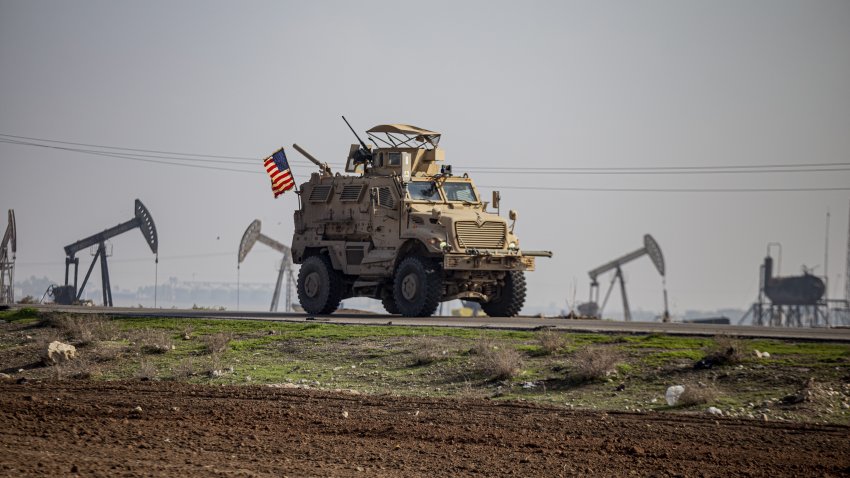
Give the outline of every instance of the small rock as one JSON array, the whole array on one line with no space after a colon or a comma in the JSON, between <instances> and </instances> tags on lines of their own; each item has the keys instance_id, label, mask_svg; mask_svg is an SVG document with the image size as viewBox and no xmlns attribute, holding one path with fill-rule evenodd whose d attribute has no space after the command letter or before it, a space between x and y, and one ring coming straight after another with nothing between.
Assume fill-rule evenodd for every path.
<instances>
[{"instance_id":1,"label":"small rock","mask_svg":"<svg viewBox=\"0 0 850 478\"><path fill-rule=\"evenodd\" d=\"M669 386L666 391L665 396L666 401L669 406L675 406L678 402L679 398L684 391L684 386L680 385Z\"/></svg>"},{"instance_id":2,"label":"small rock","mask_svg":"<svg viewBox=\"0 0 850 478\"><path fill-rule=\"evenodd\" d=\"M9 375L4 373L0 373L0 379L9 379L12 377Z\"/></svg>"},{"instance_id":3,"label":"small rock","mask_svg":"<svg viewBox=\"0 0 850 478\"><path fill-rule=\"evenodd\" d=\"M763 351L761 359L762 358L769 358L771 357L769 352L764 352Z\"/></svg>"},{"instance_id":4,"label":"small rock","mask_svg":"<svg viewBox=\"0 0 850 478\"><path fill-rule=\"evenodd\" d=\"M762 419L764 422L768 422L768 415L766 414L762 414Z\"/></svg>"},{"instance_id":5,"label":"small rock","mask_svg":"<svg viewBox=\"0 0 850 478\"><path fill-rule=\"evenodd\" d=\"M210 371L210 376L214 378L220 377L224 375L224 371L220 370L214 370Z\"/></svg>"},{"instance_id":6,"label":"small rock","mask_svg":"<svg viewBox=\"0 0 850 478\"><path fill-rule=\"evenodd\" d=\"M48 346L47 350L44 351L42 357L45 363L49 365L61 364L73 360L76 356L76 349L73 345L67 344L57 341L53 341Z\"/></svg>"},{"instance_id":7,"label":"small rock","mask_svg":"<svg viewBox=\"0 0 850 478\"><path fill-rule=\"evenodd\" d=\"M342 410L342 414L341 414L343 418L347 419L349 417L349 413L348 412L344 410L343 412Z\"/></svg>"},{"instance_id":8,"label":"small rock","mask_svg":"<svg viewBox=\"0 0 850 478\"><path fill-rule=\"evenodd\" d=\"M179 407L175 406L173 406L169 409L172 411L175 411L176 412L180 410Z\"/></svg>"},{"instance_id":9,"label":"small rock","mask_svg":"<svg viewBox=\"0 0 850 478\"><path fill-rule=\"evenodd\" d=\"M357 466L355 471L362 472L366 470L361 466Z\"/></svg>"},{"instance_id":10,"label":"small rock","mask_svg":"<svg viewBox=\"0 0 850 478\"><path fill-rule=\"evenodd\" d=\"M249 375L248 374L245 378L246 383L247 382L251 382L252 381L252 377Z\"/></svg>"},{"instance_id":11,"label":"small rock","mask_svg":"<svg viewBox=\"0 0 850 478\"><path fill-rule=\"evenodd\" d=\"M707 409L707 413L717 416L722 416L723 414L723 412L719 409L715 407L712 406Z\"/></svg>"},{"instance_id":12,"label":"small rock","mask_svg":"<svg viewBox=\"0 0 850 478\"><path fill-rule=\"evenodd\" d=\"M131 410L136 413L141 413L143 411L141 406L137 406Z\"/></svg>"},{"instance_id":13,"label":"small rock","mask_svg":"<svg viewBox=\"0 0 850 478\"><path fill-rule=\"evenodd\" d=\"M526 382L523 382L521 385L523 389L531 389L536 387L536 385L534 382L530 381Z\"/></svg>"}]
</instances>

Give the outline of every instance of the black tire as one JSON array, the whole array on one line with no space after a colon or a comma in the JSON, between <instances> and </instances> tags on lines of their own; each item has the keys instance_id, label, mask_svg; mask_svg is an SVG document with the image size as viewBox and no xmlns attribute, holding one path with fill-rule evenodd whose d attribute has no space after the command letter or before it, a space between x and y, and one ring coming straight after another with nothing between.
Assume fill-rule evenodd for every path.
<instances>
[{"instance_id":1,"label":"black tire","mask_svg":"<svg viewBox=\"0 0 850 478\"><path fill-rule=\"evenodd\" d=\"M340 273L334 269L330 260L326 255L309 256L303 263L300 268L297 281L297 293L300 304L308 314L325 315L333 313L338 307L344 291L344 284Z\"/></svg>"},{"instance_id":2,"label":"black tire","mask_svg":"<svg viewBox=\"0 0 850 478\"><path fill-rule=\"evenodd\" d=\"M496 299L481 304L482 309L489 317L512 317L518 315L524 304L526 293L526 284L523 271L510 271L506 273L504 285L500 288L499 295Z\"/></svg>"},{"instance_id":3,"label":"black tire","mask_svg":"<svg viewBox=\"0 0 850 478\"><path fill-rule=\"evenodd\" d=\"M408 256L402 260L396 270L393 286L393 296L395 304L400 314L407 317L429 317L437 310L442 293L442 279L437 265L432 261L420 256Z\"/></svg>"},{"instance_id":4,"label":"black tire","mask_svg":"<svg viewBox=\"0 0 850 478\"><path fill-rule=\"evenodd\" d=\"M381 302L387 313L392 314L399 314L399 310L398 306L395 301L392 289L388 287L382 290L381 297Z\"/></svg>"}]
</instances>

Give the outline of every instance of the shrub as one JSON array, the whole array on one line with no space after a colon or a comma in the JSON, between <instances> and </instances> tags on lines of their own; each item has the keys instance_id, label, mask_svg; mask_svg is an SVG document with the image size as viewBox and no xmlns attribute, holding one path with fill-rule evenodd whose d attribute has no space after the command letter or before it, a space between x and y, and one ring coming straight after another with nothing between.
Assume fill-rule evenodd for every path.
<instances>
[{"instance_id":1,"label":"shrub","mask_svg":"<svg viewBox=\"0 0 850 478\"><path fill-rule=\"evenodd\" d=\"M736 365L742 363L748 355L746 347L740 340L727 336L726 335L714 337L714 345L707 349L704 358L697 362L697 368L709 368L716 365Z\"/></svg>"},{"instance_id":2,"label":"shrub","mask_svg":"<svg viewBox=\"0 0 850 478\"><path fill-rule=\"evenodd\" d=\"M717 391L713 386L701 385L688 385L686 384L682 393L679 397L677 404L684 407L696 405L706 404L714 401L717 396Z\"/></svg>"},{"instance_id":3,"label":"shrub","mask_svg":"<svg viewBox=\"0 0 850 478\"><path fill-rule=\"evenodd\" d=\"M536 339L540 346L541 351L543 355L550 355L556 353L568 345L568 339L561 333L547 328L540 331L535 334Z\"/></svg>"},{"instance_id":4,"label":"shrub","mask_svg":"<svg viewBox=\"0 0 850 478\"><path fill-rule=\"evenodd\" d=\"M139 367L135 375L138 379L147 381L156 379L158 373L155 365L151 362L144 359L140 361Z\"/></svg>"},{"instance_id":5,"label":"shrub","mask_svg":"<svg viewBox=\"0 0 850 478\"><path fill-rule=\"evenodd\" d=\"M173 372L175 377L184 379L192 377L198 375L198 370L195 363L194 359L191 357L187 357L179 362L175 368Z\"/></svg>"},{"instance_id":6,"label":"shrub","mask_svg":"<svg viewBox=\"0 0 850 478\"><path fill-rule=\"evenodd\" d=\"M573 378L579 381L588 381L597 380L605 377L615 371L621 359L619 354L613 349L607 347L597 346L589 346L575 352L571 359L571 374Z\"/></svg>"},{"instance_id":7,"label":"shrub","mask_svg":"<svg viewBox=\"0 0 850 478\"><path fill-rule=\"evenodd\" d=\"M520 353L511 347L498 347L490 344L493 342L486 342L479 345L477 354L481 356L479 364L480 371L489 378L495 380L503 380L512 378L519 374L523 366L523 362Z\"/></svg>"},{"instance_id":8,"label":"shrub","mask_svg":"<svg viewBox=\"0 0 850 478\"><path fill-rule=\"evenodd\" d=\"M204 347L202 351L205 354L217 356L222 354L228 350L229 344L232 339L232 334L228 333L220 332L214 334L202 336L201 341Z\"/></svg>"},{"instance_id":9,"label":"shrub","mask_svg":"<svg viewBox=\"0 0 850 478\"><path fill-rule=\"evenodd\" d=\"M487 336L483 336L478 338L469 352L472 355L483 355L487 354L491 350L497 348L496 341Z\"/></svg>"},{"instance_id":10,"label":"shrub","mask_svg":"<svg viewBox=\"0 0 850 478\"><path fill-rule=\"evenodd\" d=\"M109 319L99 315L77 314L51 314L46 317L45 322L50 326L57 329L70 340L75 342L81 346L86 346L101 341L113 340L117 338L119 334L119 329L116 324Z\"/></svg>"},{"instance_id":11,"label":"shrub","mask_svg":"<svg viewBox=\"0 0 850 478\"><path fill-rule=\"evenodd\" d=\"M436 339L432 337L422 337L414 347L413 350L414 365L427 365L440 360L444 360L447 356L447 352L441 349L440 345Z\"/></svg>"},{"instance_id":12,"label":"shrub","mask_svg":"<svg viewBox=\"0 0 850 478\"><path fill-rule=\"evenodd\" d=\"M167 331L159 329L144 329L135 332L134 337L135 341L140 344L143 352L151 354L163 354L173 349L173 341L170 335Z\"/></svg>"}]
</instances>

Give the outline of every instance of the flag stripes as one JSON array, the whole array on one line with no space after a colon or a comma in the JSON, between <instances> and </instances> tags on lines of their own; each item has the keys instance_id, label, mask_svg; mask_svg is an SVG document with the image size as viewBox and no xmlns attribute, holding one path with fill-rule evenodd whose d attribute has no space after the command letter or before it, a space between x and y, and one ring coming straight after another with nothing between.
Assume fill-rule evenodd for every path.
<instances>
[{"instance_id":1,"label":"flag stripes","mask_svg":"<svg viewBox=\"0 0 850 478\"><path fill-rule=\"evenodd\" d=\"M295 187L294 178L284 152L282 148L264 160L264 166L271 179L273 193L275 198L287 191Z\"/></svg>"}]
</instances>

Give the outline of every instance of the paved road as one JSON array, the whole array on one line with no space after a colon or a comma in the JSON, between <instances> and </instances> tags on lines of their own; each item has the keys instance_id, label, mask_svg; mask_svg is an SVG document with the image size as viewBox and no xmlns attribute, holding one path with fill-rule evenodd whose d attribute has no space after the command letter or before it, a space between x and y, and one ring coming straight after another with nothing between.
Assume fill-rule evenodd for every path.
<instances>
[{"instance_id":1,"label":"paved road","mask_svg":"<svg viewBox=\"0 0 850 478\"><path fill-rule=\"evenodd\" d=\"M662 333L667 334L713 336L722 334L745 337L782 338L829 341L850 342L850 328L788 328L709 324L610 321L606 320L576 320L552 317L522 317L502 318L480 317L438 317L408 318L399 316L374 314L339 313L327 316L311 316L299 313L274 313L268 312L133 308L114 308L70 306L35 305L38 309L82 313L105 314L124 317L159 317L264 320L291 322L317 322L337 324L427 326L529 330L544 327L582 332L627 333Z\"/></svg>"}]
</instances>

